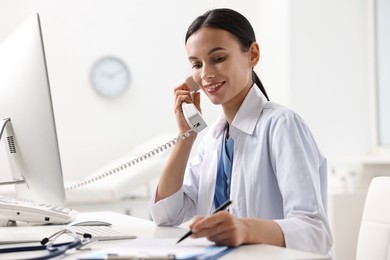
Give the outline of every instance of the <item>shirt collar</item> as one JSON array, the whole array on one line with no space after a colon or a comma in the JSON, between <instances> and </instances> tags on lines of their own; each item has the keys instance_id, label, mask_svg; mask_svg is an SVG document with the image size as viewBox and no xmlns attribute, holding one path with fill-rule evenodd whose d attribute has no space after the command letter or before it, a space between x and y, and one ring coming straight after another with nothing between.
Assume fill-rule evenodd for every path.
<instances>
[{"instance_id":1,"label":"shirt collar","mask_svg":"<svg viewBox=\"0 0 390 260\"><path fill-rule=\"evenodd\" d=\"M234 117L230 131L230 135L234 138L236 130L246 133L250 135L253 134L255 128L259 117L265 105L268 101L267 99L256 84L254 84L249 91L239 109L235 117ZM222 113L216 121L213 136L218 139L224 132L223 131L227 121L223 113Z\"/></svg>"}]
</instances>

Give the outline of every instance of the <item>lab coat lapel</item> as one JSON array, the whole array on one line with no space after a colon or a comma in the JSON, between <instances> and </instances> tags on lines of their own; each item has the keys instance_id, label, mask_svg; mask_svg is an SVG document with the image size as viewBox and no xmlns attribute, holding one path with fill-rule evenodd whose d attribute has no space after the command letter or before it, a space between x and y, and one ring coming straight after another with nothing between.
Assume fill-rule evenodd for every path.
<instances>
[{"instance_id":1,"label":"lab coat lapel","mask_svg":"<svg viewBox=\"0 0 390 260\"><path fill-rule=\"evenodd\" d=\"M221 144L223 135L223 131L226 124L226 120L222 114L216 122L216 126L213 133L211 133L211 137L209 143L210 147L216 147L216 149L206 149L209 153L204 155L204 161L201 173L201 177L199 189L198 200L198 209L198 214L205 215L211 214L215 210L214 203L214 197L216 181L217 169L218 161L221 150Z\"/></svg>"}]
</instances>

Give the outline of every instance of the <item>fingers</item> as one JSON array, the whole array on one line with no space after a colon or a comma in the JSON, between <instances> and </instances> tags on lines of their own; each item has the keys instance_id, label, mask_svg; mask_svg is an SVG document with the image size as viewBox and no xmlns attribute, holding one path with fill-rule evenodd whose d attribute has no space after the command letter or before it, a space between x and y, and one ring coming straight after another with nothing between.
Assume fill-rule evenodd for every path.
<instances>
[{"instance_id":1,"label":"fingers","mask_svg":"<svg viewBox=\"0 0 390 260\"><path fill-rule=\"evenodd\" d=\"M182 112L181 105L184 102L191 103L193 102L192 97L192 91L189 86L185 83L182 84L178 86L179 87L174 88L175 102L175 111L177 111Z\"/></svg>"},{"instance_id":2,"label":"fingers","mask_svg":"<svg viewBox=\"0 0 390 260\"><path fill-rule=\"evenodd\" d=\"M238 219L234 218L232 215L225 211L206 217L197 217L191 225L190 227L193 233L192 237L197 238L202 237L206 237L208 240L213 241L218 245L239 246L242 242L242 236L240 235Z\"/></svg>"},{"instance_id":3,"label":"fingers","mask_svg":"<svg viewBox=\"0 0 390 260\"><path fill-rule=\"evenodd\" d=\"M194 103L198 110L200 111L200 93L194 93L187 83L182 83L182 84L174 88L175 101L174 102L174 111L176 118L180 133L183 133L191 129L191 128L188 124L183 112L182 105L184 102L187 103ZM196 136L196 132L195 135L193 136Z\"/></svg>"},{"instance_id":4,"label":"fingers","mask_svg":"<svg viewBox=\"0 0 390 260\"><path fill-rule=\"evenodd\" d=\"M195 94L194 92L193 98L193 102L199 111L201 112L200 103L200 92L196 92Z\"/></svg>"},{"instance_id":5,"label":"fingers","mask_svg":"<svg viewBox=\"0 0 390 260\"><path fill-rule=\"evenodd\" d=\"M176 97L184 95L188 97L189 97L189 101L193 102L192 101L191 95L192 89L185 83L184 83L174 88L174 93Z\"/></svg>"},{"instance_id":6,"label":"fingers","mask_svg":"<svg viewBox=\"0 0 390 260\"><path fill-rule=\"evenodd\" d=\"M192 222L189 227L192 231L193 229L193 227L198 223L206 217L204 216L196 216Z\"/></svg>"},{"instance_id":7,"label":"fingers","mask_svg":"<svg viewBox=\"0 0 390 260\"><path fill-rule=\"evenodd\" d=\"M227 212L218 212L218 213L205 217L200 217L203 219L199 219L196 223L193 223L192 231L195 233L202 231L204 229L209 229L214 227L221 223L225 222L232 216Z\"/></svg>"}]
</instances>

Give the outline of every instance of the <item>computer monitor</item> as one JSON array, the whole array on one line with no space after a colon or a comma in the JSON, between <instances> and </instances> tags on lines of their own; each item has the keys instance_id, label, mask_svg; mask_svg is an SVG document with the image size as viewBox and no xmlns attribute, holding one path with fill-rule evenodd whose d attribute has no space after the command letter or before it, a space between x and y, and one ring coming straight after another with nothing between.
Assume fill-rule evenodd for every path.
<instances>
[{"instance_id":1,"label":"computer monitor","mask_svg":"<svg viewBox=\"0 0 390 260\"><path fill-rule=\"evenodd\" d=\"M25 199L61 206L65 204L65 192L54 117L52 103L39 15L35 13L28 18L14 33L0 44L0 131L2 125L4 126L1 141L5 141L8 160L15 184L16 196Z\"/></svg>"}]
</instances>

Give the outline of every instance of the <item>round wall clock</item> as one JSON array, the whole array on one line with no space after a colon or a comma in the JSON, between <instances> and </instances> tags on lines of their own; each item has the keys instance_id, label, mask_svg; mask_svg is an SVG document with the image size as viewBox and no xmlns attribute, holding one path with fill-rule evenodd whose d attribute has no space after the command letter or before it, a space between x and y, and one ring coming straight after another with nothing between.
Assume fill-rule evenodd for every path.
<instances>
[{"instance_id":1,"label":"round wall clock","mask_svg":"<svg viewBox=\"0 0 390 260\"><path fill-rule=\"evenodd\" d=\"M100 59L96 61L93 65L91 69L91 76L90 74L91 83L96 92L102 96L111 98L120 96L126 91L129 85L130 77L128 68L126 64L120 59L112 56L108 56Z\"/></svg>"}]
</instances>

